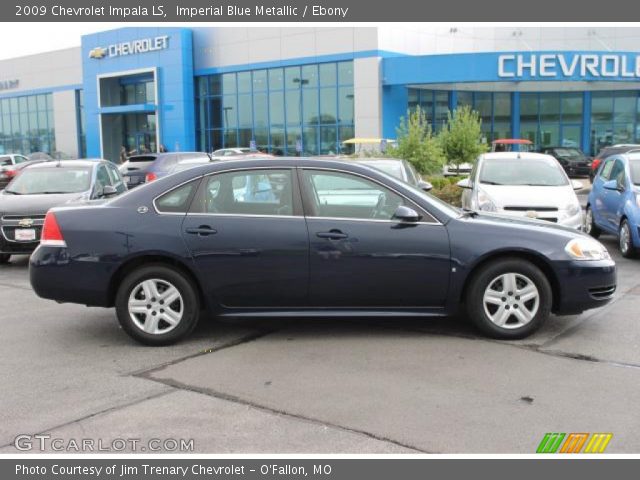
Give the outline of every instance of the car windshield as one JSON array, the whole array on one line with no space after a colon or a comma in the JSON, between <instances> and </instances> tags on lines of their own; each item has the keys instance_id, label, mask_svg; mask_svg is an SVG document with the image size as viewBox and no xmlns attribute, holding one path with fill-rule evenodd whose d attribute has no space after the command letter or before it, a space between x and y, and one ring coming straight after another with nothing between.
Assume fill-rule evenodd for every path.
<instances>
[{"instance_id":1,"label":"car windshield","mask_svg":"<svg viewBox=\"0 0 640 480\"><path fill-rule=\"evenodd\" d=\"M578 159L584 156L580 150L573 148L559 148L554 150L557 157L565 159Z\"/></svg>"},{"instance_id":2,"label":"car windshield","mask_svg":"<svg viewBox=\"0 0 640 480\"><path fill-rule=\"evenodd\" d=\"M398 179L403 180L402 168L402 164L399 162L386 162L374 161L366 162L360 162L360 163L369 167L374 168L393 177Z\"/></svg>"},{"instance_id":3,"label":"car windshield","mask_svg":"<svg viewBox=\"0 0 640 480\"><path fill-rule=\"evenodd\" d=\"M526 158L506 159L485 159L480 173L480 183L492 185L531 186L563 186L568 184L567 179L558 163L555 159L547 158Z\"/></svg>"},{"instance_id":4,"label":"car windshield","mask_svg":"<svg viewBox=\"0 0 640 480\"><path fill-rule=\"evenodd\" d=\"M25 195L48 194L63 194L84 192L90 190L91 180L91 167L50 167L48 168L32 168L26 169L10 183L5 191L7 193Z\"/></svg>"}]
</instances>

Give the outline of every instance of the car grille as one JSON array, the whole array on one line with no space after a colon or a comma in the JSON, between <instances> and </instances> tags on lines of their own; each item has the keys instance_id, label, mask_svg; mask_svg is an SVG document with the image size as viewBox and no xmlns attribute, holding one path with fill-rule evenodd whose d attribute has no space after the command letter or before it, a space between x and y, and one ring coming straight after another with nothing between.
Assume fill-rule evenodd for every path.
<instances>
[{"instance_id":1,"label":"car grille","mask_svg":"<svg viewBox=\"0 0 640 480\"><path fill-rule=\"evenodd\" d=\"M604 300L612 297L616 289L616 285L609 285L611 286L589 288L588 290L591 297L597 300Z\"/></svg>"},{"instance_id":2,"label":"car grille","mask_svg":"<svg viewBox=\"0 0 640 480\"><path fill-rule=\"evenodd\" d=\"M7 214L2 217L1 227L2 235L7 242L15 242L23 245L38 243L42 230L42 226L44 222L45 214L26 214L22 215L18 214ZM15 241L15 231L20 228L31 228L35 230L36 238L35 242L31 241L27 242L19 241ZM31 220L31 225L20 225L20 222L25 220Z\"/></svg>"},{"instance_id":3,"label":"car grille","mask_svg":"<svg viewBox=\"0 0 640 480\"><path fill-rule=\"evenodd\" d=\"M525 211L547 212L557 212L559 208L553 207L547 207L525 206L505 206L503 210L510 211L522 211L527 212Z\"/></svg>"}]
</instances>

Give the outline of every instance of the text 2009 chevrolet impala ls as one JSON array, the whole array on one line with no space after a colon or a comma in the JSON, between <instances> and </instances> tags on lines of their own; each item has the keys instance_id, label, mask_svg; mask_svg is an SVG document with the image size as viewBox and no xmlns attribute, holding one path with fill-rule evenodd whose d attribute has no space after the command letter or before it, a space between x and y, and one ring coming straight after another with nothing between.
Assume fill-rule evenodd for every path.
<instances>
[{"instance_id":1,"label":"text 2009 chevrolet impala ls","mask_svg":"<svg viewBox=\"0 0 640 480\"><path fill-rule=\"evenodd\" d=\"M136 341L156 345L173 343L190 333L204 312L212 316L443 316L462 308L485 334L500 338L523 338L538 329L551 313L573 314L608 303L616 288L615 264L602 244L580 232L542 222L461 211L379 171L352 163L298 158L294 159L246 160L205 165L166 177L101 205L56 208L47 213L40 245L30 260L30 280L38 296L59 301L115 308L121 325Z\"/></svg>"}]
</instances>

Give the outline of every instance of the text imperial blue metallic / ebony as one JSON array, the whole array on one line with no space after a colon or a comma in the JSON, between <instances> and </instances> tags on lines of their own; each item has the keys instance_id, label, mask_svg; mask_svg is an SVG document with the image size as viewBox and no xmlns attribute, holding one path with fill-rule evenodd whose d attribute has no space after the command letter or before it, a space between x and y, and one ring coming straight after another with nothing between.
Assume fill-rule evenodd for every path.
<instances>
[{"instance_id":1,"label":"text imperial blue metallic / ebony","mask_svg":"<svg viewBox=\"0 0 640 480\"><path fill-rule=\"evenodd\" d=\"M298 158L213 163L179 172L129 192L102 205L55 208L46 215L41 244L30 260L30 280L38 296L59 301L114 308L125 331L140 342L156 345L173 343L191 332L203 312L220 317L265 316L446 316L462 309L485 334L500 338L523 338L539 328L551 313L574 314L608 303L616 288L616 268L602 244L582 233L546 222L458 210L418 189L368 167L348 162Z\"/></svg>"}]
</instances>

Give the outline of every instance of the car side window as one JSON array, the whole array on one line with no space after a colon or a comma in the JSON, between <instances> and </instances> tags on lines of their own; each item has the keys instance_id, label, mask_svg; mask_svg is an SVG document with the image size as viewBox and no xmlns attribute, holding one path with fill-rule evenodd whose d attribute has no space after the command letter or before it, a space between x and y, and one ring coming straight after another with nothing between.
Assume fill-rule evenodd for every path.
<instances>
[{"instance_id":1,"label":"car side window","mask_svg":"<svg viewBox=\"0 0 640 480\"><path fill-rule=\"evenodd\" d=\"M293 183L291 170L261 169L257 170L240 170L211 175L205 179L199 195L198 204L194 206L194 211L202 213L236 215L252 215L293 216L294 212L293 203Z\"/></svg>"},{"instance_id":2,"label":"car side window","mask_svg":"<svg viewBox=\"0 0 640 480\"><path fill-rule=\"evenodd\" d=\"M614 163L609 176L609 180L615 180L620 185L624 185L625 181L625 171L623 162L617 158Z\"/></svg>"},{"instance_id":3,"label":"car side window","mask_svg":"<svg viewBox=\"0 0 640 480\"><path fill-rule=\"evenodd\" d=\"M377 183L356 175L339 172L317 171L304 169L305 184L310 193L314 211L311 216L341 218L391 220L397 208L405 203L403 197Z\"/></svg>"},{"instance_id":4,"label":"car side window","mask_svg":"<svg viewBox=\"0 0 640 480\"><path fill-rule=\"evenodd\" d=\"M610 179L610 175L614 165L614 159L607 159L601 171L600 176L605 181Z\"/></svg>"},{"instance_id":5,"label":"car side window","mask_svg":"<svg viewBox=\"0 0 640 480\"><path fill-rule=\"evenodd\" d=\"M111 165L108 165L107 168L111 181L112 185L115 186L119 194L125 191L125 186L121 175L115 166Z\"/></svg>"},{"instance_id":6,"label":"car side window","mask_svg":"<svg viewBox=\"0 0 640 480\"><path fill-rule=\"evenodd\" d=\"M10 157L0 157L0 166L8 166L12 165L12 162Z\"/></svg>"},{"instance_id":7,"label":"car side window","mask_svg":"<svg viewBox=\"0 0 640 480\"><path fill-rule=\"evenodd\" d=\"M16 155L14 158L15 163L17 164L22 163L28 161L28 158L25 157L20 155Z\"/></svg>"},{"instance_id":8,"label":"car side window","mask_svg":"<svg viewBox=\"0 0 640 480\"><path fill-rule=\"evenodd\" d=\"M99 165L97 173L96 182L97 190L99 191L106 186L111 184L111 180L108 173L106 167L103 165Z\"/></svg>"},{"instance_id":9,"label":"car side window","mask_svg":"<svg viewBox=\"0 0 640 480\"><path fill-rule=\"evenodd\" d=\"M156 210L161 213L186 213L188 209L196 189L200 179L198 179L173 189L159 197L154 202Z\"/></svg>"}]
</instances>

